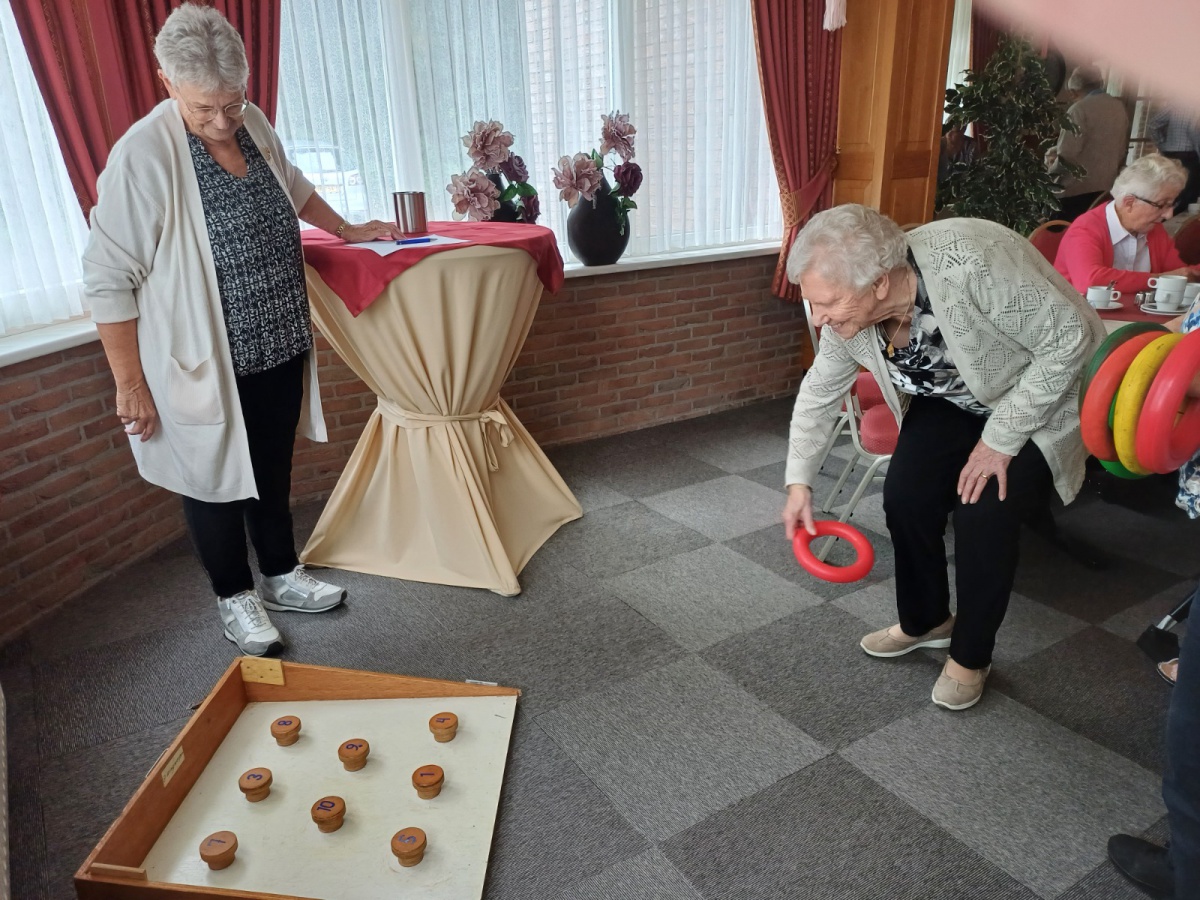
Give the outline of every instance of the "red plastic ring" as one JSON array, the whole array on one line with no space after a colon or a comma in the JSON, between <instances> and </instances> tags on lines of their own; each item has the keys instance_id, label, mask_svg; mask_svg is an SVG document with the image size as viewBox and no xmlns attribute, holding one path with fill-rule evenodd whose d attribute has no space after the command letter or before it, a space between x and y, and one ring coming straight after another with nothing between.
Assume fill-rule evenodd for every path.
<instances>
[{"instance_id":1,"label":"red plastic ring","mask_svg":"<svg viewBox=\"0 0 1200 900\"><path fill-rule=\"evenodd\" d=\"M874 550L869 540L857 529L847 523L835 521L814 521L816 535L811 534L802 527L798 527L793 538L793 548L798 564L813 576L832 583L848 583L860 580L870 572L874 563ZM852 564L845 566L836 566L818 560L811 550L811 541L820 536L832 536L845 540L855 549L857 556Z\"/></svg>"},{"instance_id":2,"label":"red plastic ring","mask_svg":"<svg viewBox=\"0 0 1200 900\"><path fill-rule=\"evenodd\" d=\"M1179 468L1200 449L1200 401L1192 400L1183 405L1190 383L1200 371L1200 331L1195 331L1185 336L1172 350L1155 376L1139 415L1136 437L1136 454L1145 467L1159 474L1165 474Z\"/></svg>"},{"instance_id":3,"label":"red plastic ring","mask_svg":"<svg viewBox=\"0 0 1200 900\"><path fill-rule=\"evenodd\" d=\"M1116 461L1118 457L1110 424L1110 411L1115 396L1128 367L1145 346L1162 336L1162 332L1153 331L1136 335L1113 349L1095 372L1082 403L1080 415L1082 440L1089 453L1101 460Z\"/></svg>"}]
</instances>

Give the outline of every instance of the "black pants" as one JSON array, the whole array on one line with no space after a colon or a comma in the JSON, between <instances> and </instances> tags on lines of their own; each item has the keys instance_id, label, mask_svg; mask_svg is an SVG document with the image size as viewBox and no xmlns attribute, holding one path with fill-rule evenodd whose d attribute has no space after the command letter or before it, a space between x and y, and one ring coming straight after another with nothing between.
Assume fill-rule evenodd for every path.
<instances>
[{"instance_id":1,"label":"black pants","mask_svg":"<svg viewBox=\"0 0 1200 900\"><path fill-rule=\"evenodd\" d=\"M1175 204L1174 213L1178 215L1186 212L1187 206L1200 198L1200 158L1195 151L1170 151L1162 153L1162 155L1179 161L1185 168L1188 174L1188 179Z\"/></svg>"},{"instance_id":2,"label":"black pants","mask_svg":"<svg viewBox=\"0 0 1200 900\"><path fill-rule=\"evenodd\" d=\"M1057 218L1072 222L1090 208L1092 203L1105 192L1090 192L1069 197L1059 198L1061 212Z\"/></svg>"},{"instance_id":3,"label":"black pants","mask_svg":"<svg viewBox=\"0 0 1200 900\"><path fill-rule=\"evenodd\" d=\"M949 656L966 668L979 669L991 664L996 635L1006 613L1017 564L1021 520L1047 502L1053 479L1041 451L1029 440L1007 468L1007 500L999 501L996 479L991 479L976 504L961 504L956 489L959 475L987 422L943 399L915 396L904 419L895 453L890 461L884 489L884 510L896 553L896 589L901 629L910 636L922 635L945 621L950 616L948 579L944 537L949 516L954 515L957 615Z\"/></svg>"},{"instance_id":4,"label":"black pants","mask_svg":"<svg viewBox=\"0 0 1200 900\"><path fill-rule=\"evenodd\" d=\"M305 354L300 355L282 364L257 374L237 377L236 382L247 431L252 466L259 497L223 503L209 502L183 496L183 506L188 528L198 556L218 597L229 597L255 586L249 563L246 536L248 532L258 558L259 570L265 577L289 573L298 563L289 503L293 447L301 409Z\"/></svg>"}]
</instances>

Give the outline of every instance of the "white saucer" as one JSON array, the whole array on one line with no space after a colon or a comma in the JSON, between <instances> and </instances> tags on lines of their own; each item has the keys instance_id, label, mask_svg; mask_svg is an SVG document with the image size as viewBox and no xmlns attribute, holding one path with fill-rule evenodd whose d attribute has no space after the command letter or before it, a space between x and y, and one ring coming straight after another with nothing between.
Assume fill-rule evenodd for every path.
<instances>
[{"instance_id":1,"label":"white saucer","mask_svg":"<svg viewBox=\"0 0 1200 900\"><path fill-rule=\"evenodd\" d=\"M1123 303L1119 301L1110 301L1107 305L1099 306L1093 306L1093 309L1100 311L1109 311L1125 307Z\"/></svg>"},{"instance_id":2,"label":"white saucer","mask_svg":"<svg viewBox=\"0 0 1200 900\"><path fill-rule=\"evenodd\" d=\"M1167 316L1171 317L1183 315L1185 309L1161 310L1154 304L1143 304L1139 307L1143 312L1154 315Z\"/></svg>"}]
</instances>

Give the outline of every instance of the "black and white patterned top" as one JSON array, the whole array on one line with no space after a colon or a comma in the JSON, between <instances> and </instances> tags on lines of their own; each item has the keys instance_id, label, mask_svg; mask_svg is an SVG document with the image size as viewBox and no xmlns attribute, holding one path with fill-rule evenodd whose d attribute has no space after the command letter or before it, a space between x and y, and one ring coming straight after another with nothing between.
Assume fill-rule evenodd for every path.
<instances>
[{"instance_id":1,"label":"black and white patterned top","mask_svg":"<svg viewBox=\"0 0 1200 900\"><path fill-rule=\"evenodd\" d=\"M248 174L241 179L228 172L214 160L198 137L188 132L189 145L199 185L235 372L239 376L257 373L285 362L312 347L312 334L298 221L290 200L243 126L235 134L248 165Z\"/></svg>"},{"instance_id":2,"label":"black and white patterned top","mask_svg":"<svg viewBox=\"0 0 1200 900\"><path fill-rule=\"evenodd\" d=\"M909 344L905 347L894 347L894 355L889 359L886 351L889 335L881 328L877 329L888 373L897 390L906 394L941 397L976 415L988 416L991 410L976 399L967 386L952 358L936 320L922 274L910 250L907 261L916 275L917 287L913 310Z\"/></svg>"}]
</instances>

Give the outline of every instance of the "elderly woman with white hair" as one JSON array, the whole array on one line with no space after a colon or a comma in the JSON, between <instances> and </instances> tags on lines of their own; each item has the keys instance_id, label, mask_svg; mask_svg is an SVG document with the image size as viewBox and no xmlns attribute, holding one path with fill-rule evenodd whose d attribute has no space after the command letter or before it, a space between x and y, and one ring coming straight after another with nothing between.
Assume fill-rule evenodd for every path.
<instances>
[{"instance_id":1,"label":"elderly woman with white hair","mask_svg":"<svg viewBox=\"0 0 1200 900\"><path fill-rule=\"evenodd\" d=\"M1177 197L1187 182L1187 173L1181 163L1158 154L1151 154L1140 158L1121 172L1112 188L1113 200L1078 217L1064 234L1055 258L1055 267L1082 293L1090 287L1113 285L1122 292L1131 293L1146 290L1151 276L1166 274L1194 277L1200 273L1200 267L1186 266L1162 224L1172 216Z\"/></svg>"},{"instance_id":2,"label":"elderly woman with white hair","mask_svg":"<svg viewBox=\"0 0 1200 900\"><path fill-rule=\"evenodd\" d=\"M869 207L850 204L816 214L799 234L788 259L788 279L799 283L822 335L816 359L800 386L793 413L786 470L787 500L783 515L789 541L800 526L812 530L812 485L845 396L862 366L874 375L901 430L884 485L884 509L896 556L895 577L899 623L863 637L861 648L874 657L895 658L922 647L949 648L948 660L931 693L935 704L953 710L969 708L980 699L1015 577L1020 522L1055 490L1069 503L1083 484L1085 457L1076 405L1079 372L1106 334L1098 317L1025 238L993 222L964 219L943 220L904 233L894 222ZM954 516L958 617L951 615L944 530Z\"/></svg>"},{"instance_id":3,"label":"elderly woman with white hair","mask_svg":"<svg viewBox=\"0 0 1200 900\"><path fill-rule=\"evenodd\" d=\"M293 444L299 425L308 437L324 440L298 218L350 242L399 236L394 226L378 222L350 225L317 195L312 184L287 160L279 139L261 110L247 101L248 64L240 35L216 9L186 3L171 13L157 37L158 75L170 95L115 143L100 179L84 261L84 289L116 383L116 410L143 479L182 495L186 522L200 560L215 590L224 635L245 654L260 655L282 648L282 639L265 610L318 613L342 603L345 590L314 578L298 563L289 504ZM256 551L262 586L258 589L248 561L247 531Z\"/></svg>"}]
</instances>

